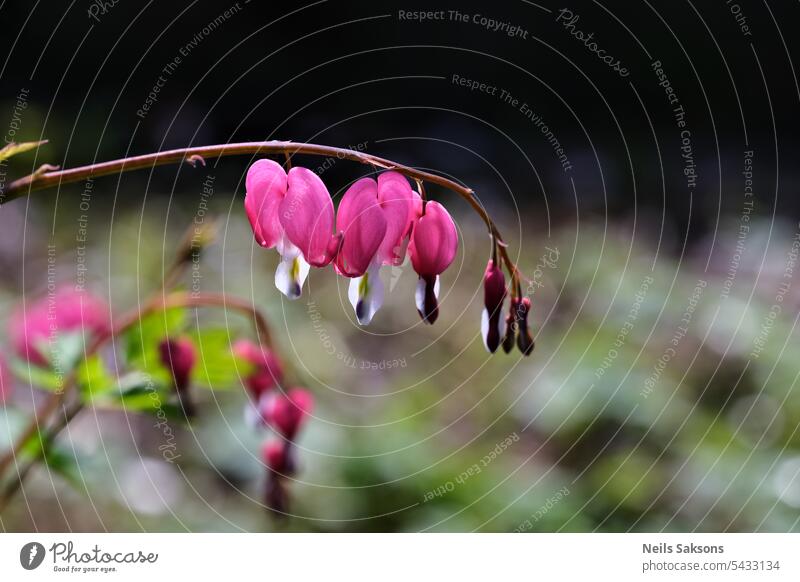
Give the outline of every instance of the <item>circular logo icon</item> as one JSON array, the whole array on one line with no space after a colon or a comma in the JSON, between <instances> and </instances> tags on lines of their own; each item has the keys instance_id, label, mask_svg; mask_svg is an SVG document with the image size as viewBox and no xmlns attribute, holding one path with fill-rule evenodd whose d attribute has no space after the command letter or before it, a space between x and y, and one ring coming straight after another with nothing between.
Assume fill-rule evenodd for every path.
<instances>
[{"instance_id":1,"label":"circular logo icon","mask_svg":"<svg viewBox=\"0 0 800 582\"><path fill-rule=\"evenodd\" d=\"M23 546L20 552L20 562L23 568L27 570L32 570L41 565L45 557L45 549L43 545L37 542L29 542Z\"/></svg>"}]
</instances>

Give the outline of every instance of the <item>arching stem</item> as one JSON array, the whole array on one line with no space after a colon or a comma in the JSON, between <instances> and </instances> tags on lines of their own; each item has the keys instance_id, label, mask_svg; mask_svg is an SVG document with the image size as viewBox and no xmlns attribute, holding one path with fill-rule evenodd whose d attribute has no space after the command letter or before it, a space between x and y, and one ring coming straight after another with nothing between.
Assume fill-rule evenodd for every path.
<instances>
[{"instance_id":1,"label":"arching stem","mask_svg":"<svg viewBox=\"0 0 800 582\"><path fill-rule=\"evenodd\" d=\"M500 255L513 277L521 277L521 273L508 255L502 236L496 225L476 197L472 189L440 175L423 171L386 159L359 151L343 148L299 142L273 140L271 141L232 143L174 149L135 156L68 169L59 170L44 166L34 173L10 183L4 190L0 190L0 205L38 190L108 175L171 164L189 163L194 166L197 161L232 156L265 154L272 155L283 155L288 159L297 154L311 155L344 159L398 172L419 183L426 182L438 185L455 193L464 199L481 218L500 246Z\"/></svg>"}]
</instances>

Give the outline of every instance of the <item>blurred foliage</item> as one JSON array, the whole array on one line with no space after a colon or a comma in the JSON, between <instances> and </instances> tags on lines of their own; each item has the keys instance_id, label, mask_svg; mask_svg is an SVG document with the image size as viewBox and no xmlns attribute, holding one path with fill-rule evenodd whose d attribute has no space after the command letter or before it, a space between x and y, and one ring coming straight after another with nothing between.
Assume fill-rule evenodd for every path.
<instances>
[{"instance_id":1,"label":"blurred foliage","mask_svg":"<svg viewBox=\"0 0 800 582\"><path fill-rule=\"evenodd\" d=\"M17 500L2 517L6 530L131 530L456 531L797 530L800 519L800 400L796 388L800 350L790 316L800 303L800 286L793 285L781 302L785 310L772 324L757 358L752 354L785 275L794 234L793 225L755 221L728 294L725 290L736 240L736 221L721 226L715 243L701 240L685 255L666 232L663 243L650 239L659 226L625 221L554 225L550 238L530 236L508 242L535 283L531 290L537 347L533 357L485 353L480 337L481 279L488 254L481 223L457 201L449 200L464 238L457 260L442 278L442 310L436 326L421 325L412 303L416 279L409 265L386 271L387 301L369 328L358 328L347 300L347 282L329 270L313 271L302 299L286 303L271 284L278 255L255 246L238 195L219 190L210 205L223 219L219 238L181 283L249 298L268 315L292 383L305 384L319 402L299 441L300 472L291 487L295 518L275 521L261 507L265 470L258 451L264 436L247 425L243 411L249 400L241 380L248 368L230 354L233 341L253 333L240 315L202 309L172 309L149 316L111 348L79 365L83 399L92 404L46 452L47 464L36 469ZM119 309L137 304L159 279L184 226L198 215L191 199L166 207L162 198L111 215L104 206L92 207L87 261L93 284ZM156 355L159 340L176 335L190 337L201 361L193 379L201 413L189 426L175 406L168 374ZM15 395L0 417L2 443L19 433L32 403L57 384L43 372L17 363ZM45 193L34 201L28 220L37 224L54 215L58 271L63 278L74 277L75 215L64 199L52 215L55 198ZM30 243L25 251L32 266L46 259L45 241ZM9 280L2 296L6 315L21 291ZM25 290L33 294L44 288L41 280ZM504 231L514 233L515 225L506 217Z\"/></svg>"}]
</instances>

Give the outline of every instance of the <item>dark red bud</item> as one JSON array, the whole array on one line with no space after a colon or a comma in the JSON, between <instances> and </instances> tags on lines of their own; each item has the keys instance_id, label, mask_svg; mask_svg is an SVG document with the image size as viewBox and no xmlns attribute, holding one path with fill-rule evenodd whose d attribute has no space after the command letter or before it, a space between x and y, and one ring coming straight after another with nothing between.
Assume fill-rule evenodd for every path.
<instances>
[{"instance_id":1,"label":"dark red bud","mask_svg":"<svg viewBox=\"0 0 800 582\"><path fill-rule=\"evenodd\" d=\"M300 388L293 388L285 394L277 393L267 395L262 401L260 412L265 423L289 440L293 440L302 424L313 408L313 397L307 390Z\"/></svg>"},{"instance_id":2,"label":"dark red bud","mask_svg":"<svg viewBox=\"0 0 800 582\"><path fill-rule=\"evenodd\" d=\"M490 353L495 353L501 341L501 325L502 309L506 294L505 278L502 269L491 259L487 266L484 277L484 298L485 310L483 314L482 330L485 346Z\"/></svg>"},{"instance_id":3,"label":"dark red bud","mask_svg":"<svg viewBox=\"0 0 800 582\"><path fill-rule=\"evenodd\" d=\"M534 340L530 332L528 325L528 318L531 308L531 301L527 296L520 301L518 310L519 318L519 326L517 338L517 344L519 349L525 356L529 356L533 352L535 345Z\"/></svg>"},{"instance_id":4,"label":"dark red bud","mask_svg":"<svg viewBox=\"0 0 800 582\"><path fill-rule=\"evenodd\" d=\"M189 396L189 390L191 375L196 359L194 344L188 338L180 338L176 340L166 339L159 344L159 351L161 363L171 372L176 392L186 415L190 417L194 415L194 407Z\"/></svg>"},{"instance_id":5,"label":"dark red bud","mask_svg":"<svg viewBox=\"0 0 800 582\"><path fill-rule=\"evenodd\" d=\"M516 334L518 326L517 318L519 307L519 299L515 297L512 297L508 314L505 321L506 325L505 335L502 343L503 351L508 354L512 351L516 342Z\"/></svg>"}]
</instances>

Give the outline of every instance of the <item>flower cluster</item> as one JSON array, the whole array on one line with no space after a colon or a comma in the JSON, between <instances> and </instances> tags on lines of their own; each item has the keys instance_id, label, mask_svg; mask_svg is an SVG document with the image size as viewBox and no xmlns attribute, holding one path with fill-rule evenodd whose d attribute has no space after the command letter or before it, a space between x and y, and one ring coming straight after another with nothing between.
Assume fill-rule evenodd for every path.
<instances>
[{"instance_id":1,"label":"flower cluster","mask_svg":"<svg viewBox=\"0 0 800 582\"><path fill-rule=\"evenodd\" d=\"M501 344L506 353L510 352L516 344L520 351L526 356L532 354L534 347L534 341L529 329L528 318L531 308L531 302L529 298L522 295L518 279L512 276L512 294L509 313L504 319L502 315L503 305L508 294L504 274L501 267L498 263L496 256L489 261L484 276L484 309L482 313L481 329L485 347L490 353L494 353Z\"/></svg>"},{"instance_id":2,"label":"flower cluster","mask_svg":"<svg viewBox=\"0 0 800 582\"><path fill-rule=\"evenodd\" d=\"M284 379L283 368L277 356L267 348L246 340L239 340L234 347L236 356L253 366L244 381L252 399L247 414L251 422L271 430L272 436L265 441L262 450L263 461L268 470L265 493L265 503L270 509L281 513L286 511L288 503L287 481L295 474L297 467L294 443L301 428L313 408L313 398L308 390L298 387L283 389Z\"/></svg>"},{"instance_id":3,"label":"flower cluster","mask_svg":"<svg viewBox=\"0 0 800 582\"><path fill-rule=\"evenodd\" d=\"M276 287L290 299L298 298L311 266L324 267L332 263L337 273L351 279L348 295L360 324L368 325L383 302L383 286L379 274L381 266L401 264L408 253L419 280L416 296L417 309L425 322L433 323L438 315L439 277L454 260L458 246L458 237L455 225L447 210L437 202L424 202L402 174L392 171L383 172L377 180L363 177L346 190L336 213L330 194L321 179L308 168L294 167L287 173L280 164L263 158L252 165L247 173L245 207L257 243L266 248L276 248L282 259L275 274Z\"/></svg>"}]
</instances>

